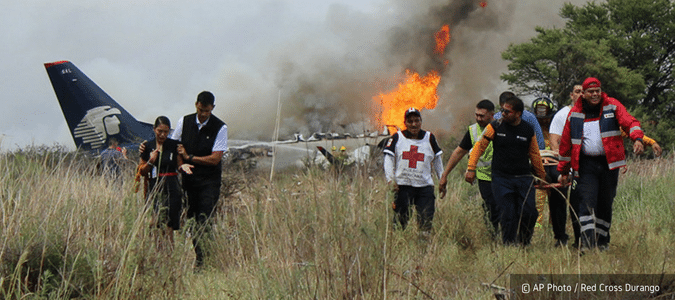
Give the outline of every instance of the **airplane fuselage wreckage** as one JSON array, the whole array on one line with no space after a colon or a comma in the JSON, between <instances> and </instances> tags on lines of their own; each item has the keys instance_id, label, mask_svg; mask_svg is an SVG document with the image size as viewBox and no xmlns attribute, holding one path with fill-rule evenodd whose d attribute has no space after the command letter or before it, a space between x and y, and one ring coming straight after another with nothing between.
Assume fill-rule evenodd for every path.
<instances>
[{"instance_id":1,"label":"airplane fuselage wreckage","mask_svg":"<svg viewBox=\"0 0 675 300\"><path fill-rule=\"evenodd\" d=\"M44 64L75 144L79 150L97 153L107 148L109 139L115 138L121 146L136 150L142 141L154 139L153 125L139 121L90 79L70 61L58 61ZM376 132L360 134L316 133L306 138L299 134L288 140L271 142L235 140L228 140L229 149L224 158L234 162L255 160L256 166L266 168L272 166L272 160L276 169L305 166L309 163L326 165L331 163L319 149L346 148L348 157L351 163L362 164L369 160L375 148L390 136L386 128L383 133ZM158 116L163 113L158 111Z\"/></svg>"}]
</instances>

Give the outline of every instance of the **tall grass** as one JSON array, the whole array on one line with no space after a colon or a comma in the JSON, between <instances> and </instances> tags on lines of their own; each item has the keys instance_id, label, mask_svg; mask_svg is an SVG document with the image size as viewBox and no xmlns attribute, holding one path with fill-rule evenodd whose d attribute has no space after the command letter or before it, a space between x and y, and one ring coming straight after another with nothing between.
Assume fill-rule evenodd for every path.
<instances>
[{"instance_id":1,"label":"tall grass","mask_svg":"<svg viewBox=\"0 0 675 300\"><path fill-rule=\"evenodd\" d=\"M162 276L169 276L180 260L167 259L152 249L149 220L145 202L132 192L131 174L125 177L123 183L110 181L97 175L95 160L75 154L32 149L0 156L0 186L2 237L0 252L0 269L2 273L0 295L6 299L16 299L28 297L45 298L93 297L130 298L166 293L172 291L160 285L173 285L181 282Z\"/></svg>"},{"instance_id":2,"label":"tall grass","mask_svg":"<svg viewBox=\"0 0 675 300\"><path fill-rule=\"evenodd\" d=\"M33 150L2 154L0 158L0 206L2 233L0 255L0 297L8 299L59 299L77 297L91 299L489 299L495 296L484 284L508 286L509 273L600 273L621 274L669 272L675 268L671 247L675 244L675 229L672 179L675 174L673 157L631 162L629 172L621 176L619 191L615 202L611 248L604 252L591 252L579 257L575 249L555 247L550 225L537 230L531 246L526 248L506 247L490 238L484 220L477 189L463 182L461 171L450 174L449 192L445 199L438 199L433 234L429 237L420 236L413 220L405 231L392 229L392 194L386 190L383 175L377 166L335 172L314 167L277 174L271 183L267 174L247 173L228 165L225 177L236 185L221 202L212 232L211 253L204 268L195 272L189 224L175 234L176 242L173 252L157 248L153 235L152 217L141 195L132 192L132 167L128 168L122 184L110 182L96 174L94 160L71 153Z\"/></svg>"}]
</instances>

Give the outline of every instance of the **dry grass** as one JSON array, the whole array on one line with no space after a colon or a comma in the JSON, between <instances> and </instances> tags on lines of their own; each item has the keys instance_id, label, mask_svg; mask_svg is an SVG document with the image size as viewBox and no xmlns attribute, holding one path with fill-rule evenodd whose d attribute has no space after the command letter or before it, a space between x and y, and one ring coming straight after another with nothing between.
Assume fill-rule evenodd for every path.
<instances>
[{"instance_id":1,"label":"dry grass","mask_svg":"<svg viewBox=\"0 0 675 300\"><path fill-rule=\"evenodd\" d=\"M675 269L671 247L675 242L675 229L672 179L675 174L673 158L632 162L629 172L622 176L616 201L611 249L601 253L592 252L580 257L574 249L554 248L550 225L537 230L531 246L526 249L502 246L488 237L476 188L462 182L458 171L452 172L446 199L438 200L433 235L427 239L420 237L414 225L403 231L393 231L391 224L391 194L386 191L383 176L378 168L363 170L345 170L341 175L313 168L279 173L271 184L265 175L232 171L225 177L238 179L229 197L223 200L213 231L212 254L201 272L193 273L193 256L188 226L176 233L176 243L173 252L157 250L153 240L149 214L140 195L132 193L131 169L121 185L110 183L96 175L91 160L58 151L4 153L0 159L0 189L2 236L0 252L0 294L7 299L33 298L172 299L493 299L493 294L482 283L508 286L508 275L516 273L609 273L613 274L660 273Z\"/></svg>"}]
</instances>

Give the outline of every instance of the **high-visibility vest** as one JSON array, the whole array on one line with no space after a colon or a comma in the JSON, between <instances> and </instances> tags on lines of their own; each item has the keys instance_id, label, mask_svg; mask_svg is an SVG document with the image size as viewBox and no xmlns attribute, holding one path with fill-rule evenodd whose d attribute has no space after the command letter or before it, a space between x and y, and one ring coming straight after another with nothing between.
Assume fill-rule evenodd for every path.
<instances>
[{"instance_id":1,"label":"high-visibility vest","mask_svg":"<svg viewBox=\"0 0 675 300\"><path fill-rule=\"evenodd\" d=\"M482 155L479 159L476 168L476 177L480 180L491 181L491 165L493 154L493 144L494 143L490 142ZM478 124L476 123L469 126L469 131L472 145L475 145L482 136L482 134L485 128L480 128Z\"/></svg>"}]
</instances>

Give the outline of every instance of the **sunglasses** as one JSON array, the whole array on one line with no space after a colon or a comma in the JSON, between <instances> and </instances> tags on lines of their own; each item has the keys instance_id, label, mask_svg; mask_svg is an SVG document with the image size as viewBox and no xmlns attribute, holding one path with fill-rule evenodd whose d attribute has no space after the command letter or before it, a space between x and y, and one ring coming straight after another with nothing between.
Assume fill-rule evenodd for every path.
<instances>
[{"instance_id":1,"label":"sunglasses","mask_svg":"<svg viewBox=\"0 0 675 300\"><path fill-rule=\"evenodd\" d=\"M501 110L502 114L510 114L514 112L513 110L510 110L502 108Z\"/></svg>"}]
</instances>

